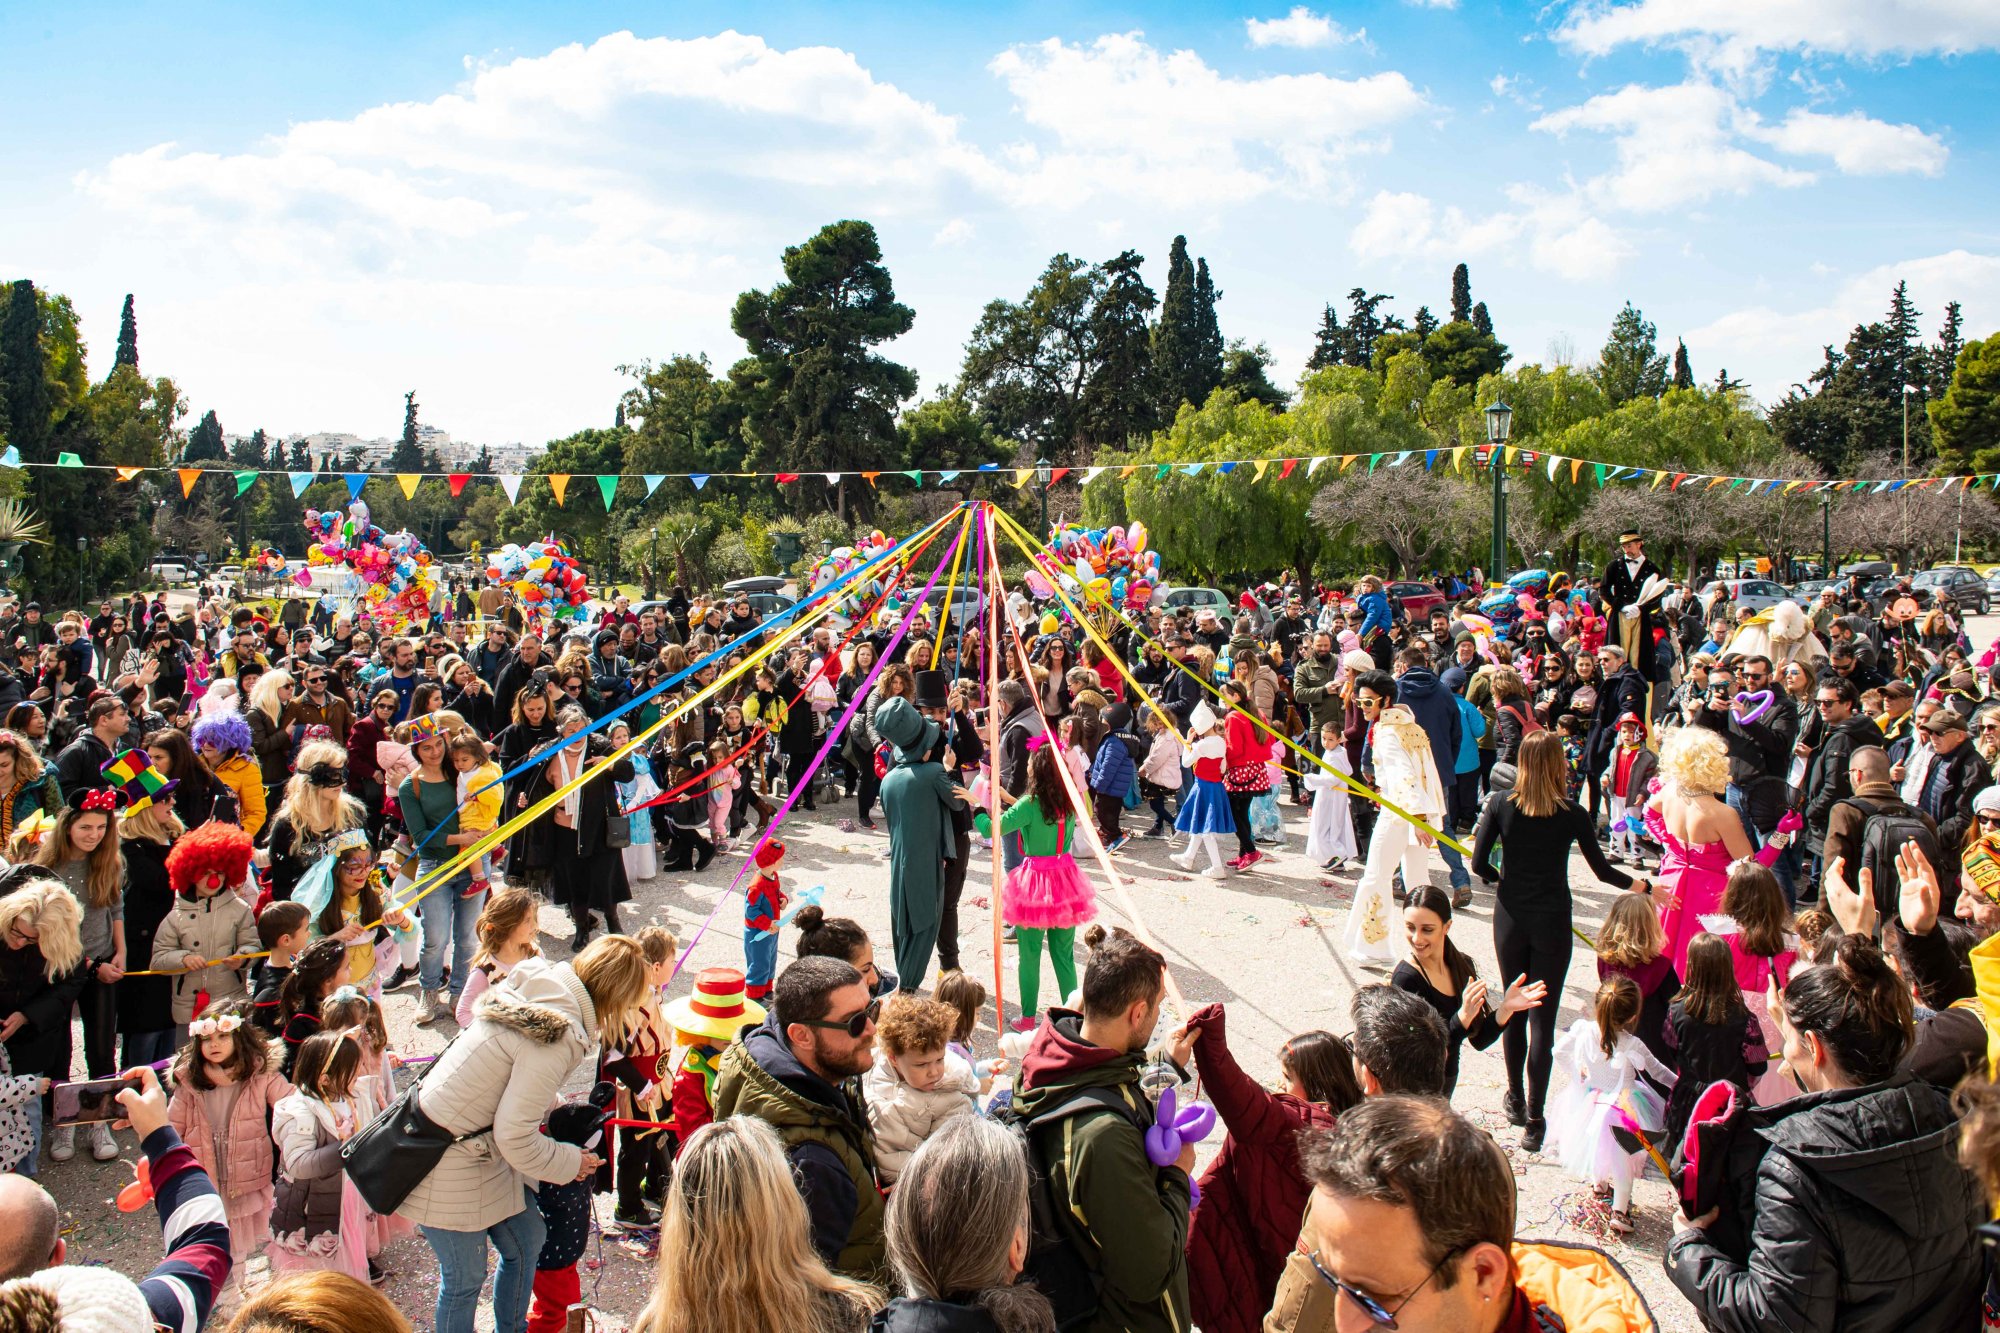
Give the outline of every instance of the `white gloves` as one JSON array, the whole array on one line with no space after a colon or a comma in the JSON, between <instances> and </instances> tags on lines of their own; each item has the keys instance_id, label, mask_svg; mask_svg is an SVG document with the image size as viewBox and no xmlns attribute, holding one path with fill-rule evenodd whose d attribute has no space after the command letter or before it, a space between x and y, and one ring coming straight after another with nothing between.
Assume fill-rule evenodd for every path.
<instances>
[{"instance_id":1,"label":"white gloves","mask_svg":"<svg viewBox=\"0 0 2000 1333\"><path fill-rule=\"evenodd\" d=\"M1627 620L1634 620L1638 618L1640 614L1640 608L1635 604L1629 604L1621 608L1620 615Z\"/></svg>"}]
</instances>

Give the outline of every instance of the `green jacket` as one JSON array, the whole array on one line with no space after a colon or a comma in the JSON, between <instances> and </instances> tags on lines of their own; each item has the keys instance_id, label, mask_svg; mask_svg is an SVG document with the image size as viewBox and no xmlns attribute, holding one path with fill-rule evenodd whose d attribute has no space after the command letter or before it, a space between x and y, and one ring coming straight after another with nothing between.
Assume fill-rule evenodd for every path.
<instances>
[{"instance_id":1,"label":"green jacket","mask_svg":"<svg viewBox=\"0 0 2000 1333\"><path fill-rule=\"evenodd\" d=\"M1345 705L1335 685L1340 673L1339 657L1336 653L1331 662L1322 666L1308 650L1300 658L1295 669L1293 681L1293 697L1301 711L1307 715L1309 734L1316 737L1322 728L1330 724L1340 727L1344 724Z\"/></svg>"},{"instance_id":2,"label":"green jacket","mask_svg":"<svg viewBox=\"0 0 2000 1333\"><path fill-rule=\"evenodd\" d=\"M1031 1132L1031 1148L1046 1171L1057 1200L1067 1200L1073 1240L1103 1278L1098 1312L1086 1327L1087 1333L1187 1333L1191 1326L1186 1249L1190 1207L1190 1178L1176 1166L1155 1167L1147 1156L1141 1132L1126 1118L1104 1110L1059 1119ZM1155 1112L1137 1083L1146 1059L1144 1052L1118 1053L1081 1041L1079 1014L1054 1008L1036 1033L1022 1063L1021 1089L1013 1100L1016 1110L1025 1117L1051 1107L1079 1088L1111 1088L1147 1122Z\"/></svg>"},{"instance_id":3,"label":"green jacket","mask_svg":"<svg viewBox=\"0 0 2000 1333\"><path fill-rule=\"evenodd\" d=\"M848 1276L879 1284L887 1281L884 1196L876 1180L873 1147L858 1079L831 1086L799 1061L780 1032L774 1014L724 1051L714 1083L714 1119L749 1114L776 1129L806 1200L815 1248L830 1267Z\"/></svg>"},{"instance_id":4,"label":"green jacket","mask_svg":"<svg viewBox=\"0 0 2000 1333\"><path fill-rule=\"evenodd\" d=\"M1000 826L1001 835L1018 833L1022 836L1024 854L1028 856L1050 856L1069 851L1078 825L1077 817L1067 816L1052 824L1043 817L1040 802L1030 795L1021 799L1003 813ZM983 809L974 815L974 826L981 835L990 835L991 823L988 812Z\"/></svg>"}]
</instances>

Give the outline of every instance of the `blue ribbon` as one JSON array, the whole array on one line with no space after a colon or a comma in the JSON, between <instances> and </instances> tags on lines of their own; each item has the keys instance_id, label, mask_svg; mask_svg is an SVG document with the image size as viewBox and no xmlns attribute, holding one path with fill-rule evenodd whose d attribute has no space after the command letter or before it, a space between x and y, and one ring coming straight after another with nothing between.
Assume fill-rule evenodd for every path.
<instances>
[{"instance_id":1,"label":"blue ribbon","mask_svg":"<svg viewBox=\"0 0 2000 1333\"><path fill-rule=\"evenodd\" d=\"M783 628L816 604L825 601L844 585L858 579L880 563L891 558L931 528L929 524L805 598L780 615L719 648L643 694L636 696L569 737L561 737L474 793L454 809L453 816L439 822L414 849L421 864L421 850L476 797L544 763L562 749L609 726L619 718L739 648L753 637L762 636Z\"/></svg>"}]
</instances>

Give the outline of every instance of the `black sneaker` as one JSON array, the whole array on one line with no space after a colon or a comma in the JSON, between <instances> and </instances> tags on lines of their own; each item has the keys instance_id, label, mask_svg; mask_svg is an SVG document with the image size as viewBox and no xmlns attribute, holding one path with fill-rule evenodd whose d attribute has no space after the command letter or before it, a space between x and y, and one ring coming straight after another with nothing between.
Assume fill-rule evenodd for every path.
<instances>
[{"instance_id":1,"label":"black sneaker","mask_svg":"<svg viewBox=\"0 0 2000 1333\"><path fill-rule=\"evenodd\" d=\"M1546 1121L1541 1119L1534 1119L1527 1122L1520 1141L1520 1148L1523 1153L1538 1154L1542 1151L1546 1132Z\"/></svg>"},{"instance_id":2,"label":"black sneaker","mask_svg":"<svg viewBox=\"0 0 2000 1333\"><path fill-rule=\"evenodd\" d=\"M658 1218L643 1201L637 1204L636 1210L625 1205L620 1205L614 1213L614 1222L621 1226L631 1228L649 1228L658 1225Z\"/></svg>"},{"instance_id":3,"label":"black sneaker","mask_svg":"<svg viewBox=\"0 0 2000 1333\"><path fill-rule=\"evenodd\" d=\"M1503 1095L1502 1111L1508 1123L1516 1127L1525 1127L1527 1122L1524 1100L1520 1093L1510 1090Z\"/></svg>"},{"instance_id":4,"label":"black sneaker","mask_svg":"<svg viewBox=\"0 0 2000 1333\"><path fill-rule=\"evenodd\" d=\"M385 1270L373 1259L368 1259L369 1280L372 1286L380 1286L387 1282L391 1275Z\"/></svg>"},{"instance_id":5,"label":"black sneaker","mask_svg":"<svg viewBox=\"0 0 2000 1333\"><path fill-rule=\"evenodd\" d=\"M399 965L394 972L384 987L384 991L391 991L398 990L406 986L417 977L417 969L404 965Z\"/></svg>"}]
</instances>

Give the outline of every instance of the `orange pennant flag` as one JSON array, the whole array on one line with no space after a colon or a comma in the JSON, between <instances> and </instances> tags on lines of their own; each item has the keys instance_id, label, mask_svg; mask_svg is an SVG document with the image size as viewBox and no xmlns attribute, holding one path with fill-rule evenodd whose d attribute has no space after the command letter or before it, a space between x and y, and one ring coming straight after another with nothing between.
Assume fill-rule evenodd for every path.
<instances>
[{"instance_id":1,"label":"orange pennant flag","mask_svg":"<svg viewBox=\"0 0 2000 1333\"><path fill-rule=\"evenodd\" d=\"M1583 460L1574 458L1570 460L1571 464L1571 478L1573 485L1578 481Z\"/></svg>"},{"instance_id":2,"label":"orange pennant flag","mask_svg":"<svg viewBox=\"0 0 2000 1333\"><path fill-rule=\"evenodd\" d=\"M559 507L564 505L567 486L571 478L571 474L549 474L548 479Z\"/></svg>"},{"instance_id":3,"label":"orange pennant flag","mask_svg":"<svg viewBox=\"0 0 2000 1333\"><path fill-rule=\"evenodd\" d=\"M1354 462L1358 455L1352 454L1343 454L1340 459L1340 471L1343 472Z\"/></svg>"},{"instance_id":4,"label":"orange pennant flag","mask_svg":"<svg viewBox=\"0 0 2000 1333\"><path fill-rule=\"evenodd\" d=\"M130 482L143 473L144 468L137 466L121 466L116 467L117 479L121 482Z\"/></svg>"},{"instance_id":5,"label":"orange pennant flag","mask_svg":"<svg viewBox=\"0 0 2000 1333\"><path fill-rule=\"evenodd\" d=\"M1137 469L1136 465L1128 465L1121 468L1121 479L1130 477Z\"/></svg>"},{"instance_id":6,"label":"orange pennant flag","mask_svg":"<svg viewBox=\"0 0 2000 1333\"><path fill-rule=\"evenodd\" d=\"M406 499L412 499L421 481L421 474L397 474L397 481Z\"/></svg>"},{"instance_id":7,"label":"orange pennant flag","mask_svg":"<svg viewBox=\"0 0 2000 1333\"><path fill-rule=\"evenodd\" d=\"M201 476L202 470L197 468L179 468L176 473L182 483L184 498L191 496L191 490Z\"/></svg>"},{"instance_id":8,"label":"orange pennant flag","mask_svg":"<svg viewBox=\"0 0 2000 1333\"><path fill-rule=\"evenodd\" d=\"M861 474L868 483L873 487L877 485L877 479L880 475L880 471L866 471Z\"/></svg>"}]
</instances>

